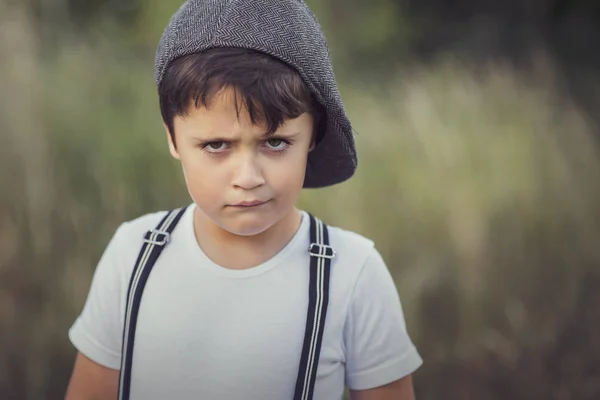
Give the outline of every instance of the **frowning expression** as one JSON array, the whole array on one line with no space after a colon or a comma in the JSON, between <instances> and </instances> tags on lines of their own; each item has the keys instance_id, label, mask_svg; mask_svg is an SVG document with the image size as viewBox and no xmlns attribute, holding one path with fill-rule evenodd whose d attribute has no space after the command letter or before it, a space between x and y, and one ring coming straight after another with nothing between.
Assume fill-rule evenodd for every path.
<instances>
[{"instance_id":1,"label":"frowning expression","mask_svg":"<svg viewBox=\"0 0 600 400\"><path fill-rule=\"evenodd\" d=\"M233 90L226 89L215 96L209 107L192 108L183 116L177 116L174 120L175 143L169 138L171 154L181 162L188 191L200 211L221 228L236 235L253 235L265 231L291 212L303 186L308 155L312 145L313 118L308 112L296 118L287 120L274 134L267 136L265 126L253 124L245 107L236 107Z\"/></svg>"}]
</instances>

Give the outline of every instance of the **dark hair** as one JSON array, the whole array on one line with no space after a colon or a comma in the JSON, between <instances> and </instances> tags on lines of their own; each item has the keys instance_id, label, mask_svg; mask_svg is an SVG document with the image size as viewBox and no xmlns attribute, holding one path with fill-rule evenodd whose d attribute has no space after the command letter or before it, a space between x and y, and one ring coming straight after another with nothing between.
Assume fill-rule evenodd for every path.
<instances>
[{"instance_id":1,"label":"dark hair","mask_svg":"<svg viewBox=\"0 0 600 400\"><path fill-rule=\"evenodd\" d=\"M239 116L240 107L245 107L253 124L265 124L267 129L266 135L272 135L286 120L295 118L306 112L312 113L315 123L313 129L313 140L318 141L320 132L325 132L321 125L324 121L322 106L318 103L305 83L295 69L269 55L252 50L239 48L215 48L185 56L177 59L170 64L159 86L159 100L162 117L174 142L174 117L186 115L192 105L196 107L208 107L215 95L222 89L234 88L236 107Z\"/></svg>"}]
</instances>

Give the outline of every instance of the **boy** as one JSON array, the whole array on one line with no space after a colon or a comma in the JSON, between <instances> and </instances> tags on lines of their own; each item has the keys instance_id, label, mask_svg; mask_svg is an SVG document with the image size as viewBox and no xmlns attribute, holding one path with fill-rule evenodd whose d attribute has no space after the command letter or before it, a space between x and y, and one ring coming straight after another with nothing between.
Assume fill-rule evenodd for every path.
<instances>
[{"instance_id":1,"label":"boy","mask_svg":"<svg viewBox=\"0 0 600 400\"><path fill-rule=\"evenodd\" d=\"M120 225L98 264L84 309L68 334L79 352L66 396L67 400L118 399L341 399L346 386L355 400L414 399L411 375L423 363L407 332L400 302L390 274L371 240L339 228L328 227L294 205L303 187L324 187L344 181L354 174L356 159L352 130L339 96L325 42L317 21L302 0L190 0L173 16L162 37L156 59L156 76L161 110L171 154L180 161L193 204L180 210L150 214Z\"/></svg>"}]
</instances>

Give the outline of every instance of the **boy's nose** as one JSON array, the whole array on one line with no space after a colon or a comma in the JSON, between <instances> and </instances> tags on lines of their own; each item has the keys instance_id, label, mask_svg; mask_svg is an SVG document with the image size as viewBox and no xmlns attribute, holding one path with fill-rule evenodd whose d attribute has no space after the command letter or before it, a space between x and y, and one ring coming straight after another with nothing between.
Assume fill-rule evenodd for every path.
<instances>
[{"instance_id":1,"label":"boy's nose","mask_svg":"<svg viewBox=\"0 0 600 400\"><path fill-rule=\"evenodd\" d=\"M254 154L246 154L241 156L234 175L233 185L245 189L251 189L263 185L265 181L261 168Z\"/></svg>"}]
</instances>

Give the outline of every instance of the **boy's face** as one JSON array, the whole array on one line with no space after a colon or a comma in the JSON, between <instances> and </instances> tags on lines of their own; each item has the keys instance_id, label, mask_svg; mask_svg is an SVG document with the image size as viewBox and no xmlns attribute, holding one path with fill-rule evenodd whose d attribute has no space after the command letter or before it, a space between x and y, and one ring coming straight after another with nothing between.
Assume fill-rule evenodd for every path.
<instances>
[{"instance_id":1,"label":"boy's face","mask_svg":"<svg viewBox=\"0 0 600 400\"><path fill-rule=\"evenodd\" d=\"M215 97L210 107L191 108L185 117L175 117L174 122L175 145L168 134L171 154L181 162L188 190L197 207L216 225L233 234L247 236L258 234L263 232L291 213L303 186L308 153L312 148L313 119L308 112L295 119L286 121L272 136L264 137L265 127L253 125L246 110L242 107L237 115L233 90L225 89Z\"/></svg>"}]
</instances>

